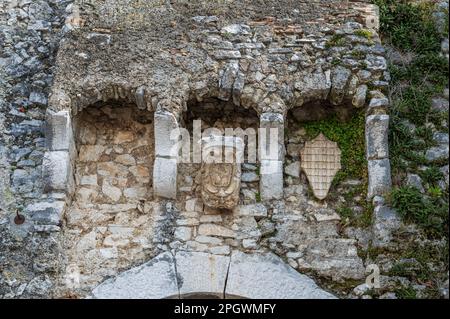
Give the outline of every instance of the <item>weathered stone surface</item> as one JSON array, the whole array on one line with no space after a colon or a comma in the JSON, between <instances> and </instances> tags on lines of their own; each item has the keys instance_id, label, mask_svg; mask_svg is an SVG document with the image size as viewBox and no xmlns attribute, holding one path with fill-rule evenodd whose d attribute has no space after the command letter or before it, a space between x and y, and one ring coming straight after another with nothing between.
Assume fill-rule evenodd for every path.
<instances>
[{"instance_id":1,"label":"weathered stone surface","mask_svg":"<svg viewBox=\"0 0 450 319\"><path fill-rule=\"evenodd\" d=\"M202 224L199 226L198 233L199 235L208 236L215 236L229 238L235 238L236 236L235 232L232 230L220 225L212 224Z\"/></svg>"},{"instance_id":2,"label":"weathered stone surface","mask_svg":"<svg viewBox=\"0 0 450 319\"><path fill-rule=\"evenodd\" d=\"M351 71L341 66L337 66L332 72L331 78L332 84L330 95L330 99L332 103L336 105L341 104L347 92L347 87L350 79Z\"/></svg>"},{"instance_id":3,"label":"weathered stone surface","mask_svg":"<svg viewBox=\"0 0 450 319\"><path fill-rule=\"evenodd\" d=\"M70 157L68 151L53 151L51 152L46 152L44 156L43 162L42 175L43 173L44 191L47 192L56 191L60 191L71 192L74 186L72 171L72 165L70 161Z\"/></svg>"},{"instance_id":4,"label":"weathered stone surface","mask_svg":"<svg viewBox=\"0 0 450 319\"><path fill-rule=\"evenodd\" d=\"M389 145L388 141L389 123L389 115L371 115L366 118L366 151L368 160L375 159L384 159L389 157Z\"/></svg>"},{"instance_id":5,"label":"weathered stone surface","mask_svg":"<svg viewBox=\"0 0 450 319\"><path fill-rule=\"evenodd\" d=\"M100 145L82 145L79 150L79 155L78 160L82 162L95 162L99 160L101 155L105 152L105 147Z\"/></svg>"},{"instance_id":6,"label":"weathered stone surface","mask_svg":"<svg viewBox=\"0 0 450 319\"><path fill-rule=\"evenodd\" d=\"M389 192L392 186L391 173L390 163L389 159L383 159L379 160L368 160L368 172L369 178L368 193L368 197L371 198L377 195L383 195Z\"/></svg>"},{"instance_id":7,"label":"weathered stone surface","mask_svg":"<svg viewBox=\"0 0 450 319\"><path fill-rule=\"evenodd\" d=\"M267 209L265 205L258 203L260 204L244 205L240 205L236 207L233 211L234 215L239 216L263 217L267 217Z\"/></svg>"},{"instance_id":8,"label":"weathered stone surface","mask_svg":"<svg viewBox=\"0 0 450 319\"><path fill-rule=\"evenodd\" d=\"M73 130L70 115L68 111L61 111L56 113L51 111L52 110L47 110L46 117L46 144L47 148L51 151L68 151L71 155L75 153L75 144L73 134Z\"/></svg>"},{"instance_id":9,"label":"weathered stone surface","mask_svg":"<svg viewBox=\"0 0 450 319\"><path fill-rule=\"evenodd\" d=\"M425 191L422 182L422 180L419 175L415 174L408 174L407 177L407 182L406 180L407 185L414 187L417 189L422 193L426 192Z\"/></svg>"},{"instance_id":10,"label":"weathered stone surface","mask_svg":"<svg viewBox=\"0 0 450 319\"><path fill-rule=\"evenodd\" d=\"M155 149L155 155L160 157L177 158L178 156L178 151L175 146L178 140L171 139L171 134L174 130L178 129L178 122L176 118L172 113L165 111L157 111L154 115L154 127Z\"/></svg>"},{"instance_id":11,"label":"weathered stone surface","mask_svg":"<svg viewBox=\"0 0 450 319\"><path fill-rule=\"evenodd\" d=\"M447 144L441 144L441 145L434 147L431 148L427 150L425 156L427 160L431 162L444 160L449 158L449 145Z\"/></svg>"},{"instance_id":12,"label":"weathered stone surface","mask_svg":"<svg viewBox=\"0 0 450 319\"><path fill-rule=\"evenodd\" d=\"M178 174L177 160L173 159L169 159L157 157L154 162L153 179L153 185L155 196L172 199L176 198L177 194L177 172Z\"/></svg>"},{"instance_id":13,"label":"weathered stone surface","mask_svg":"<svg viewBox=\"0 0 450 319\"><path fill-rule=\"evenodd\" d=\"M260 190L261 198L264 200L281 199L283 195L283 161L275 161L263 160L261 163Z\"/></svg>"},{"instance_id":14,"label":"weathered stone surface","mask_svg":"<svg viewBox=\"0 0 450 319\"><path fill-rule=\"evenodd\" d=\"M300 177L300 163L301 162L297 161L286 166L284 170L285 174L290 175L288 176L296 177L296 178Z\"/></svg>"},{"instance_id":15,"label":"weathered stone surface","mask_svg":"<svg viewBox=\"0 0 450 319\"><path fill-rule=\"evenodd\" d=\"M217 161L213 158L204 158L201 170L201 193L203 202L206 206L214 208L232 209L239 203L239 195L241 183L241 154L243 154L244 144L242 139L237 137L229 137L214 137L204 138L201 142L205 144L203 148L203 154L224 154L225 161L221 158Z\"/></svg>"},{"instance_id":16,"label":"weathered stone surface","mask_svg":"<svg viewBox=\"0 0 450 319\"><path fill-rule=\"evenodd\" d=\"M362 85L358 87L356 92L353 98L352 103L354 107L360 108L364 106L366 102L367 97L367 93L368 89L367 85Z\"/></svg>"},{"instance_id":17,"label":"weathered stone surface","mask_svg":"<svg viewBox=\"0 0 450 319\"><path fill-rule=\"evenodd\" d=\"M372 229L374 238L373 239L373 245L376 247L384 247L389 245L392 238L392 233L400 228L401 222L399 217L395 211L386 206L377 206L374 211L374 219Z\"/></svg>"},{"instance_id":18,"label":"weathered stone surface","mask_svg":"<svg viewBox=\"0 0 450 319\"><path fill-rule=\"evenodd\" d=\"M175 255L177 275L180 293L181 295L191 293L212 293L222 297L223 295L230 257L228 257L211 255L206 253L192 252L184 252L180 251Z\"/></svg>"},{"instance_id":19,"label":"weathered stone surface","mask_svg":"<svg viewBox=\"0 0 450 319\"><path fill-rule=\"evenodd\" d=\"M334 238L319 238L308 241L307 248L303 252L302 257L296 260L299 266L299 270L312 270L320 275L328 277L335 281L342 281L346 279L364 279L365 271L362 260L357 253L356 240L352 239Z\"/></svg>"},{"instance_id":20,"label":"weathered stone surface","mask_svg":"<svg viewBox=\"0 0 450 319\"><path fill-rule=\"evenodd\" d=\"M285 152L284 145L284 119L282 114L274 113L263 113L260 117L260 130L258 136L259 140L258 147L258 157L260 161L266 160L279 161L283 161Z\"/></svg>"},{"instance_id":21,"label":"weathered stone surface","mask_svg":"<svg viewBox=\"0 0 450 319\"><path fill-rule=\"evenodd\" d=\"M228 278L225 293L231 295L240 296L253 299L331 299L335 298L333 295L321 289L315 284L313 280L306 276L298 273L293 269L285 264L281 259L270 253L266 254L245 254L237 251L232 253Z\"/></svg>"},{"instance_id":22,"label":"weathered stone surface","mask_svg":"<svg viewBox=\"0 0 450 319\"><path fill-rule=\"evenodd\" d=\"M165 298L173 296L178 296L177 278L175 270L175 262L173 256L169 253L163 253L153 259L149 262L125 272L112 279L106 281L95 288L92 292L92 296L97 299L156 299Z\"/></svg>"}]
</instances>

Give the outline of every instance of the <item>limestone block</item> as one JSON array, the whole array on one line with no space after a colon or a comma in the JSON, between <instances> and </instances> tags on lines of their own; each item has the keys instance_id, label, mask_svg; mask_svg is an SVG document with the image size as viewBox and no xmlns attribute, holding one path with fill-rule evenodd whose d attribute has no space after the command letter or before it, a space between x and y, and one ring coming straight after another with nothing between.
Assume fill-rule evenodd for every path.
<instances>
[{"instance_id":1,"label":"limestone block","mask_svg":"<svg viewBox=\"0 0 450 319\"><path fill-rule=\"evenodd\" d=\"M381 159L388 158L389 156L388 130L389 130L389 115L371 115L366 118L366 129L365 133L366 139L366 150L368 159Z\"/></svg>"},{"instance_id":2,"label":"limestone block","mask_svg":"<svg viewBox=\"0 0 450 319\"><path fill-rule=\"evenodd\" d=\"M267 217L267 209L263 204L259 203L258 204L244 205L240 205L235 208L233 212L236 216L240 216L261 217Z\"/></svg>"},{"instance_id":3,"label":"limestone block","mask_svg":"<svg viewBox=\"0 0 450 319\"><path fill-rule=\"evenodd\" d=\"M48 109L46 113L46 125L45 129L46 141L46 147L51 151L68 151L71 155L75 153L75 145L73 133L73 129L70 115L69 111L65 111L53 112L52 110Z\"/></svg>"},{"instance_id":4,"label":"limestone block","mask_svg":"<svg viewBox=\"0 0 450 319\"><path fill-rule=\"evenodd\" d=\"M68 151L51 151L44 154L42 169L43 178L44 192L48 193L54 191L62 191L72 193L74 185L71 160Z\"/></svg>"},{"instance_id":5,"label":"limestone block","mask_svg":"<svg viewBox=\"0 0 450 319\"><path fill-rule=\"evenodd\" d=\"M232 255L225 293L228 295L241 296L252 299L335 299L333 295L319 288L312 279L299 273L289 266L284 263L280 258L271 253L265 254L245 254L241 252L234 251Z\"/></svg>"},{"instance_id":6,"label":"limestone block","mask_svg":"<svg viewBox=\"0 0 450 319\"><path fill-rule=\"evenodd\" d=\"M261 174L260 181L260 190L261 198L264 200L281 199L283 195L283 161L278 161L262 160L261 163L261 168L260 170Z\"/></svg>"},{"instance_id":7,"label":"limestone block","mask_svg":"<svg viewBox=\"0 0 450 319\"><path fill-rule=\"evenodd\" d=\"M170 297L178 297L178 293L177 278L175 268L175 262L173 256L166 252L156 257L149 262L125 272L122 273L116 277L108 280L96 287L92 292L93 297L99 299L158 299Z\"/></svg>"},{"instance_id":8,"label":"limestone block","mask_svg":"<svg viewBox=\"0 0 450 319\"><path fill-rule=\"evenodd\" d=\"M389 159L383 159L379 160L368 160L368 172L369 178L368 193L368 197L371 198L377 195L382 195L390 191L392 185L391 174L391 170L390 163Z\"/></svg>"},{"instance_id":9,"label":"limestone block","mask_svg":"<svg viewBox=\"0 0 450 319\"><path fill-rule=\"evenodd\" d=\"M56 201L52 202L44 201L45 202L40 202L28 205L25 210L27 214L29 214L32 219L36 224L45 225L53 225L57 226L62 219L64 211L66 207L66 203L63 201Z\"/></svg>"},{"instance_id":10,"label":"limestone block","mask_svg":"<svg viewBox=\"0 0 450 319\"><path fill-rule=\"evenodd\" d=\"M178 122L176 118L172 113L165 111L159 111L154 113L154 127L155 149L155 155L162 157L178 158L178 151L176 147L177 141L170 138L172 131L178 129Z\"/></svg>"},{"instance_id":11,"label":"limestone block","mask_svg":"<svg viewBox=\"0 0 450 319\"><path fill-rule=\"evenodd\" d=\"M265 160L283 161L285 156L284 137L284 118L282 114L276 113L263 113L260 117L260 127L258 137L258 152L260 161ZM270 150L274 149L273 152Z\"/></svg>"},{"instance_id":12,"label":"limestone block","mask_svg":"<svg viewBox=\"0 0 450 319\"><path fill-rule=\"evenodd\" d=\"M330 100L334 105L338 105L342 103L347 92L348 84L350 80L351 72L350 70L341 66L337 66L332 72L331 78L332 82L332 85L330 93Z\"/></svg>"},{"instance_id":13,"label":"limestone block","mask_svg":"<svg viewBox=\"0 0 450 319\"><path fill-rule=\"evenodd\" d=\"M153 179L153 184L154 192L155 196L172 199L175 199L177 194L177 175L178 169L177 164L177 160L173 159L169 159L157 157L154 162Z\"/></svg>"},{"instance_id":14,"label":"limestone block","mask_svg":"<svg viewBox=\"0 0 450 319\"><path fill-rule=\"evenodd\" d=\"M392 235L394 231L398 230L401 224L400 217L397 215L396 211L386 206L379 206L374 209L374 220L372 228L374 238L372 244L376 247L383 247L388 246L392 239Z\"/></svg>"},{"instance_id":15,"label":"limestone block","mask_svg":"<svg viewBox=\"0 0 450 319\"><path fill-rule=\"evenodd\" d=\"M178 252L175 256L180 295L191 293L212 293L222 297L223 295L230 257L220 256L197 252Z\"/></svg>"},{"instance_id":16,"label":"limestone block","mask_svg":"<svg viewBox=\"0 0 450 319\"><path fill-rule=\"evenodd\" d=\"M198 234L204 236L214 236L228 238L235 238L236 236L235 232L232 230L220 225L212 224L201 224L198 230Z\"/></svg>"}]
</instances>

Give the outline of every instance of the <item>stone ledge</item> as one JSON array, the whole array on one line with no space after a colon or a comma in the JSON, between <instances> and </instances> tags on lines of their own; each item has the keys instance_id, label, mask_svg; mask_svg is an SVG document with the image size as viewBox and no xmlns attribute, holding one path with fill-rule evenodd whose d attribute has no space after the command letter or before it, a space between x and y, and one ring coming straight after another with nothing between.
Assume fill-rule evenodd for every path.
<instances>
[{"instance_id":1,"label":"stone ledge","mask_svg":"<svg viewBox=\"0 0 450 319\"><path fill-rule=\"evenodd\" d=\"M91 298L104 299L143 299L176 298L198 294L213 294L219 297L235 297L273 299L334 299L334 296L318 287L312 279L297 272L272 253L262 254L245 254L236 250L231 257L227 257L197 252L178 252L174 257L168 252L161 254L145 264L131 269L103 282L92 291Z\"/></svg>"}]
</instances>

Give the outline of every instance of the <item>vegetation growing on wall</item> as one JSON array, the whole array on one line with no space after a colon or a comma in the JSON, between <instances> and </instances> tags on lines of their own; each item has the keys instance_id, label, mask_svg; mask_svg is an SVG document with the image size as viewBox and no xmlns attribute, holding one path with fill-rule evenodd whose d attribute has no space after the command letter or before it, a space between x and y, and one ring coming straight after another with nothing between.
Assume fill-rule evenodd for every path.
<instances>
[{"instance_id":1,"label":"vegetation growing on wall","mask_svg":"<svg viewBox=\"0 0 450 319\"><path fill-rule=\"evenodd\" d=\"M365 157L365 116L364 112L358 112L349 121L343 122L339 121L336 117L330 117L320 121L303 123L303 126L306 130L308 137L312 138L316 137L319 133L323 133L327 138L337 143L342 152L341 162L342 164L342 170L338 172L334 181L335 184L348 178L367 180L367 163Z\"/></svg>"},{"instance_id":2,"label":"vegetation growing on wall","mask_svg":"<svg viewBox=\"0 0 450 319\"><path fill-rule=\"evenodd\" d=\"M381 29L385 44L389 45L403 57L403 63L390 64L390 71L392 76L391 99L390 149L392 169L395 187L391 197L391 203L398 211L405 221L414 223L424 229L425 233L433 237L439 236L446 236L448 228L448 216L446 212L448 208L448 190L438 188L437 181L442 178L438 168L446 163L437 162L431 163L425 158L425 151L431 147L437 146L433 140L433 128L442 132L448 132L444 119L448 118L448 113L443 113L432 109L432 97L443 93L444 88L448 86L448 60L440 54L441 40L445 35L438 30L432 17L435 4L430 1L417 4L410 1L384 0L373 1L380 7L381 19ZM404 178L408 172L420 175L425 183L426 194L422 194L415 188L404 186ZM448 34L448 27L445 32Z\"/></svg>"}]
</instances>

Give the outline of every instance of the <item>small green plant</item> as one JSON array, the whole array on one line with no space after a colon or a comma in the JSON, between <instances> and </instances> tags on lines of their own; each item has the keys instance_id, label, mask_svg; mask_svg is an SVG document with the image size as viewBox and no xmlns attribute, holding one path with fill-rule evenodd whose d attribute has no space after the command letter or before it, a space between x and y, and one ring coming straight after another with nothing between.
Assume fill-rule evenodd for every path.
<instances>
[{"instance_id":1,"label":"small green plant","mask_svg":"<svg viewBox=\"0 0 450 319\"><path fill-rule=\"evenodd\" d=\"M395 290L395 292L396 296L400 299L417 299L417 294L413 287L409 286L407 287L402 287Z\"/></svg>"},{"instance_id":2,"label":"small green plant","mask_svg":"<svg viewBox=\"0 0 450 319\"><path fill-rule=\"evenodd\" d=\"M345 44L345 35L341 34L335 34L326 44L326 48L337 47L344 46Z\"/></svg>"},{"instance_id":3,"label":"small green plant","mask_svg":"<svg viewBox=\"0 0 450 319\"><path fill-rule=\"evenodd\" d=\"M389 201L392 207L396 209L402 218L407 222L416 224L424 230L426 234L432 237L440 237L445 236L448 232L448 204L438 198L429 198L422 195L419 190L414 187L408 186L405 186L394 189L389 196Z\"/></svg>"},{"instance_id":4,"label":"small green plant","mask_svg":"<svg viewBox=\"0 0 450 319\"><path fill-rule=\"evenodd\" d=\"M360 29L355 31L355 35L366 38L366 39L371 40L373 36L372 32L370 30L364 29Z\"/></svg>"},{"instance_id":5,"label":"small green plant","mask_svg":"<svg viewBox=\"0 0 450 319\"><path fill-rule=\"evenodd\" d=\"M442 179L443 177L443 175L439 168L433 166L433 167L428 168L424 171L420 173L420 175L424 182L425 182L430 185L436 185L438 181Z\"/></svg>"},{"instance_id":6,"label":"small green plant","mask_svg":"<svg viewBox=\"0 0 450 319\"><path fill-rule=\"evenodd\" d=\"M255 195L256 202L258 203L262 202L262 200L261 195L258 191Z\"/></svg>"},{"instance_id":7,"label":"small green plant","mask_svg":"<svg viewBox=\"0 0 450 319\"><path fill-rule=\"evenodd\" d=\"M428 188L428 193L430 197L435 198L440 198L443 194L442 190L438 187L433 187L435 186Z\"/></svg>"}]
</instances>

